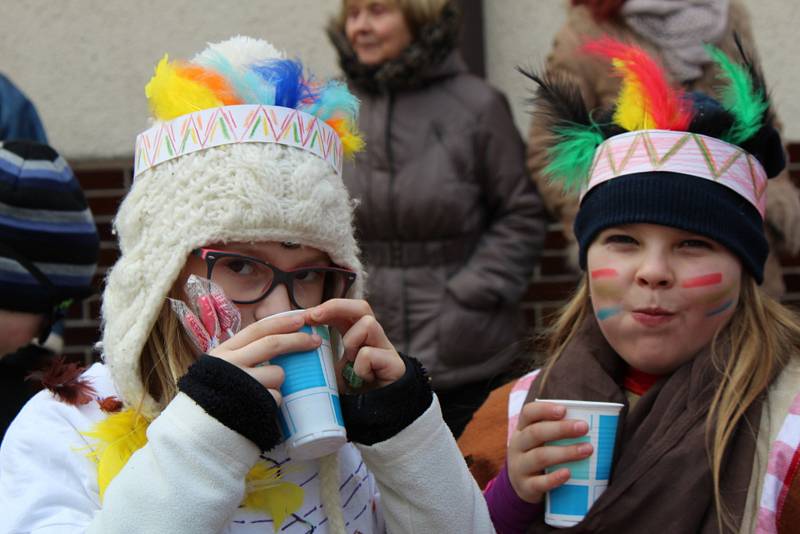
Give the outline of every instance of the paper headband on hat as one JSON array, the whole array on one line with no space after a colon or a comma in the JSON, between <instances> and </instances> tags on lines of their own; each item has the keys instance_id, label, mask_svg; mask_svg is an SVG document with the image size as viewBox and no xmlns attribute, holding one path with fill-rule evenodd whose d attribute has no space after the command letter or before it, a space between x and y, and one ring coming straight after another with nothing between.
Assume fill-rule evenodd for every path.
<instances>
[{"instance_id":1,"label":"paper headband on hat","mask_svg":"<svg viewBox=\"0 0 800 534\"><path fill-rule=\"evenodd\" d=\"M764 219L766 200L767 174L760 162L740 147L715 138L696 133L661 130L641 130L617 135L608 139L598 146L589 175L589 181L581 193L581 198L593 188L600 184L618 177L633 174L655 172L672 172L709 180L729 188L750 202Z\"/></svg>"},{"instance_id":2,"label":"paper headband on hat","mask_svg":"<svg viewBox=\"0 0 800 534\"><path fill-rule=\"evenodd\" d=\"M279 106L261 105L238 105L206 109L178 117L170 121L157 124L137 136L135 150L134 177L163 162L212 147L238 143L274 143L293 147L310 152L328 162L337 174L342 174L343 146L338 134L333 128L315 116L299 110Z\"/></svg>"}]
</instances>

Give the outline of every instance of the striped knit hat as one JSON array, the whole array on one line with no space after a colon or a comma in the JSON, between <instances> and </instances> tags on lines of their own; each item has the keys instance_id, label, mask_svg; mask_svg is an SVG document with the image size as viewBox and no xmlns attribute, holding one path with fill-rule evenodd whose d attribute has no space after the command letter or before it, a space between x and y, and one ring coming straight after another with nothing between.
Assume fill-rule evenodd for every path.
<instances>
[{"instance_id":1,"label":"striped knit hat","mask_svg":"<svg viewBox=\"0 0 800 534\"><path fill-rule=\"evenodd\" d=\"M0 309L34 313L47 313L71 300L84 298L91 293L91 282L98 256L99 239L92 215L80 186L67 163L49 146L27 141L0 142Z\"/></svg>"}]
</instances>

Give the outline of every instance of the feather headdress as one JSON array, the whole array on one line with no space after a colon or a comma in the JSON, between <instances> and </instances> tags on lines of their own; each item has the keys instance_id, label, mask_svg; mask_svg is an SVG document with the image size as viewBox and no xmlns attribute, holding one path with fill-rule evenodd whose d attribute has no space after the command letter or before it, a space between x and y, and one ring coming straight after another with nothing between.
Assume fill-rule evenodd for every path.
<instances>
[{"instance_id":1,"label":"feather headdress","mask_svg":"<svg viewBox=\"0 0 800 534\"><path fill-rule=\"evenodd\" d=\"M599 127L591 118L578 87L570 84L564 79L548 75L538 76L535 72L518 68L521 73L538 83L537 92L532 101L537 105L537 117L545 123L545 128L553 133L553 142L547 149L549 162L543 171L546 175L561 182L565 191L576 192L581 189L591 166L596 148L605 139Z\"/></svg>"},{"instance_id":2,"label":"feather headdress","mask_svg":"<svg viewBox=\"0 0 800 534\"><path fill-rule=\"evenodd\" d=\"M586 53L609 59L618 75L622 78L622 85L613 110L587 110L578 87L567 80L518 69L537 84L534 115L552 135L547 151L548 161L542 172L548 179L561 184L565 192L574 192L585 188L599 146L608 138L624 132L648 130L689 131L693 129L698 98L670 85L663 68L641 48L604 37L584 44L582 49ZM762 76L737 40L743 64L735 63L716 47L708 46L707 50L720 69L728 85L722 90L724 115L715 117L717 123L731 125L720 138L732 144L741 145L765 130L771 130L771 115ZM608 117L611 122L597 122L596 117Z\"/></svg>"},{"instance_id":3,"label":"feather headdress","mask_svg":"<svg viewBox=\"0 0 800 534\"><path fill-rule=\"evenodd\" d=\"M154 75L144 89L154 118L159 121L168 121L190 113L218 107L245 104L257 104L290 108L311 114L330 125L341 139L345 155L350 156L363 148L364 142L357 128L358 101L341 82L319 82L306 72L301 62L281 57L268 43L244 37L237 37L227 42L213 45L190 61L171 61L165 54L156 66ZM231 50L236 50L236 57L232 57ZM247 52L242 54L243 43ZM271 50L259 50L267 46Z\"/></svg>"},{"instance_id":4,"label":"feather headdress","mask_svg":"<svg viewBox=\"0 0 800 534\"><path fill-rule=\"evenodd\" d=\"M742 143L756 135L765 122L772 123L772 117L762 74L745 51L737 34L734 38L744 64L735 63L718 48L712 45L707 45L706 50L717 65L720 71L720 77L728 83L721 90L722 104L734 119L733 124L729 130L723 134L723 139L734 144Z\"/></svg>"}]
</instances>

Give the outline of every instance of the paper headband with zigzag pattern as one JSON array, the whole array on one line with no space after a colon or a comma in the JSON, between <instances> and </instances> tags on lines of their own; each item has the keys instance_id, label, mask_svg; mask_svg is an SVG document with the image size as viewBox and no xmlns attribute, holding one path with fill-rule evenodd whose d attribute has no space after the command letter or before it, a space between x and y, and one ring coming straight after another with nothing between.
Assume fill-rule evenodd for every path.
<instances>
[{"instance_id":1,"label":"paper headband with zigzag pattern","mask_svg":"<svg viewBox=\"0 0 800 534\"><path fill-rule=\"evenodd\" d=\"M712 181L732 189L754 206L763 219L765 214L767 178L765 170L757 159L739 147L712 137L694 133L662 130L643 130L617 135L606 140L598 147L587 185L581 192L581 198L594 187L609 180L627 175L657 171L684 174Z\"/></svg>"},{"instance_id":2,"label":"paper headband with zigzag pattern","mask_svg":"<svg viewBox=\"0 0 800 534\"><path fill-rule=\"evenodd\" d=\"M240 143L275 143L307 151L327 161L337 174L341 174L342 160L363 148L364 143L356 127L359 102L341 81L319 82L305 72L300 61L286 59L267 42L242 36L211 45L191 61L170 61L165 54L145 90L156 124L136 137L134 177L163 162L212 147Z\"/></svg>"},{"instance_id":3,"label":"paper headband with zigzag pattern","mask_svg":"<svg viewBox=\"0 0 800 534\"><path fill-rule=\"evenodd\" d=\"M195 152L222 145L240 143L274 143L306 150L328 162L337 174L342 173L343 151L342 143L336 131L316 116L294 109L276 106L254 105L240 105L215 108L194 112L157 125L138 135L135 148L134 177L160 163Z\"/></svg>"}]
</instances>

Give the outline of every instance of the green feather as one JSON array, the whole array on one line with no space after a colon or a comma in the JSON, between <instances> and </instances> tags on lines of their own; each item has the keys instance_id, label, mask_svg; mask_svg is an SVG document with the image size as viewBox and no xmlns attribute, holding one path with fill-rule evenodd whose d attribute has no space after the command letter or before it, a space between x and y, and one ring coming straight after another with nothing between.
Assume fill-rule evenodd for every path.
<instances>
[{"instance_id":1,"label":"green feather","mask_svg":"<svg viewBox=\"0 0 800 534\"><path fill-rule=\"evenodd\" d=\"M720 78L727 80L728 84L721 92L723 107L732 114L735 120L733 125L723 137L726 141L736 144L741 143L754 136L762 126L764 114L769 106L763 91L755 88L752 77L745 67L734 62L723 52L718 48L712 45L706 45L705 49L720 69L721 73Z\"/></svg>"},{"instance_id":2,"label":"green feather","mask_svg":"<svg viewBox=\"0 0 800 534\"><path fill-rule=\"evenodd\" d=\"M546 150L550 161L543 171L549 182L561 182L564 192L569 193L578 192L588 180L588 175L593 162L596 148L604 141L604 137L596 125L589 126L574 125L557 127L554 130L557 136L556 142Z\"/></svg>"}]
</instances>

